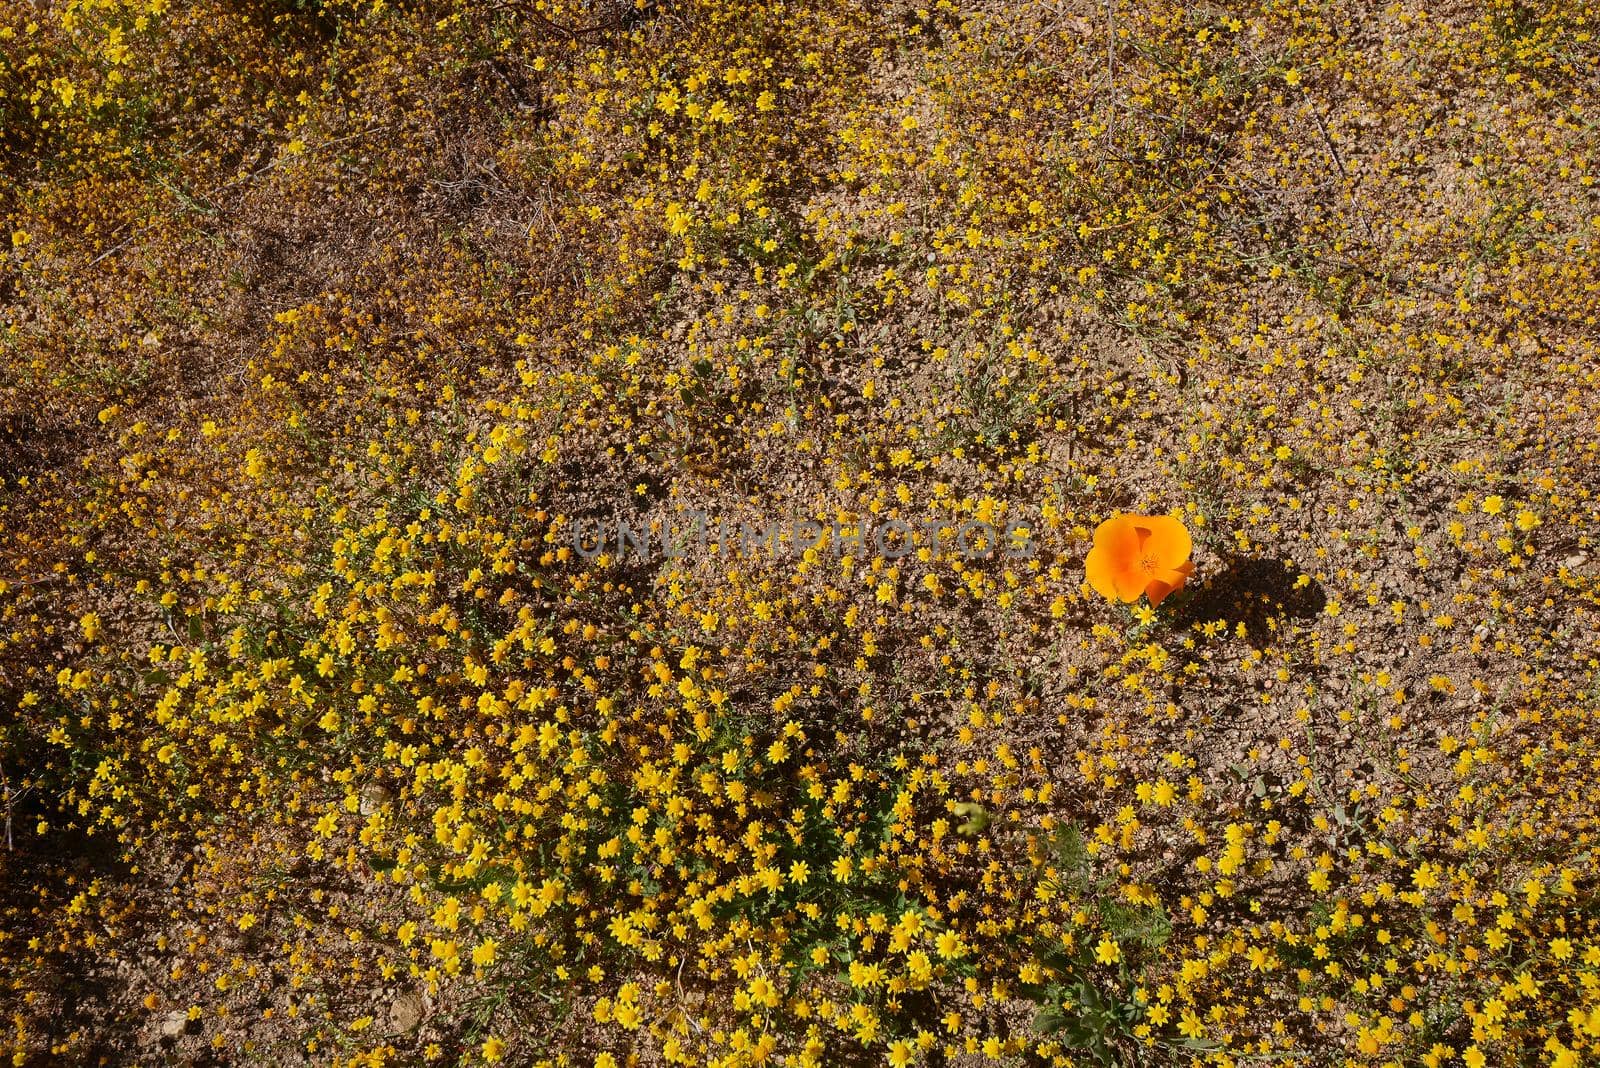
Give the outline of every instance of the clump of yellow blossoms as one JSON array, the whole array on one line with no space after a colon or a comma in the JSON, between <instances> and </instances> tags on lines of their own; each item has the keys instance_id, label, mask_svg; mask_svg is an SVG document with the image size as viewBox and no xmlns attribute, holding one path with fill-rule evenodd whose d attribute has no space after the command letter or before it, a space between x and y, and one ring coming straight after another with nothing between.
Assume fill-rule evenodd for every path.
<instances>
[{"instance_id":1,"label":"clump of yellow blossoms","mask_svg":"<svg viewBox=\"0 0 1600 1068\"><path fill-rule=\"evenodd\" d=\"M1596 713L1600 203L1596 196L1597 12L1588 0L1385 9L1297 0L1231 6L760 2L55 0L0 9L0 1048L13 1063L686 1065L985 1064L1579 1066L1600 1060ZM660 548L703 516L818 535L644 553L575 537L605 523Z\"/></svg>"}]
</instances>

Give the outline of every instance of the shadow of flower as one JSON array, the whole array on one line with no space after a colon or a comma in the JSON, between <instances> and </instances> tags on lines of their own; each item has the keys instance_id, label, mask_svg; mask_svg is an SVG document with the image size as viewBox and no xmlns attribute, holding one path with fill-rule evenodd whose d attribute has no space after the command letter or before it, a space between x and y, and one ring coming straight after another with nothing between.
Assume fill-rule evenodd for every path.
<instances>
[{"instance_id":1,"label":"shadow of flower","mask_svg":"<svg viewBox=\"0 0 1600 1068\"><path fill-rule=\"evenodd\" d=\"M1176 630L1185 631L1197 624L1223 622L1233 632L1243 623L1246 639L1256 648L1263 648L1280 621L1287 619L1311 619L1321 613L1327 604L1327 597L1321 585L1313 579L1303 585L1297 585L1299 573L1277 559L1224 556L1225 567L1219 572L1207 575L1176 607L1170 622Z\"/></svg>"}]
</instances>

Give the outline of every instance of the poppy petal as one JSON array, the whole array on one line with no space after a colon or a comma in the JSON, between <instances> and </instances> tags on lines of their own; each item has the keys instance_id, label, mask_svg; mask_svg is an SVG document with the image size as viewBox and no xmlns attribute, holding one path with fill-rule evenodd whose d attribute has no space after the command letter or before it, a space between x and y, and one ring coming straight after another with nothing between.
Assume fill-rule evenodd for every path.
<instances>
[{"instance_id":1,"label":"poppy petal","mask_svg":"<svg viewBox=\"0 0 1600 1068\"><path fill-rule=\"evenodd\" d=\"M1085 561L1086 577L1093 588L1107 599L1133 602L1142 592L1145 580L1137 572L1136 567L1140 538L1132 517L1118 513L1103 521L1095 530L1094 543Z\"/></svg>"},{"instance_id":2,"label":"poppy petal","mask_svg":"<svg viewBox=\"0 0 1600 1068\"><path fill-rule=\"evenodd\" d=\"M1159 516L1141 517L1137 522L1138 527L1148 532L1143 544L1144 551L1154 555L1161 567L1176 569L1190 558L1192 550L1192 539L1185 526L1177 520L1165 515Z\"/></svg>"},{"instance_id":3,"label":"poppy petal","mask_svg":"<svg viewBox=\"0 0 1600 1068\"><path fill-rule=\"evenodd\" d=\"M1185 568L1168 570L1151 579L1144 591L1150 600L1152 607L1158 607L1162 600L1185 585L1192 568L1186 564Z\"/></svg>"},{"instance_id":4,"label":"poppy petal","mask_svg":"<svg viewBox=\"0 0 1600 1068\"><path fill-rule=\"evenodd\" d=\"M1141 545L1134 516L1117 513L1101 523L1094 532L1094 548L1104 548L1111 553L1113 558L1133 559Z\"/></svg>"},{"instance_id":5,"label":"poppy petal","mask_svg":"<svg viewBox=\"0 0 1600 1068\"><path fill-rule=\"evenodd\" d=\"M1119 600L1128 603L1136 602L1144 591L1149 580L1148 575L1134 566L1128 566L1116 570L1113 575Z\"/></svg>"},{"instance_id":6,"label":"poppy petal","mask_svg":"<svg viewBox=\"0 0 1600 1068\"><path fill-rule=\"evenodd\" d=\"M1110 550L1096 544L1090 551L1085 561L1086 577L1092 588L1103 597L1114 600L1118 597Z\"/></svg>"}]
</instances>

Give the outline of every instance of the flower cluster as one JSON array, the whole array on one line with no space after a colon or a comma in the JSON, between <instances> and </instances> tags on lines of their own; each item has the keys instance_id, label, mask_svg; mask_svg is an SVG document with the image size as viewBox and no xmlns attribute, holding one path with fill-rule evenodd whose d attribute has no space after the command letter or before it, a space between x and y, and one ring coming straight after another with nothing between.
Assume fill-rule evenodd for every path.
<instances>
[{"instance_id":1,"label":"flower cluster","mask_svg":"<svg viewBox=\"0 0 1600 1068\"><path fill-rule=\"evenodd\" d=\"M786 1066L852 1064L1583 1065L1600 1059L1600 855L1591 785L1600 755L1597 425L1600 217L1594 146L1600 10L1586 0L1387 10L1296 0L1235 6L764 2L55 0L0 9L0 1042L14 1064L126 1062ZM584 532L619 523L656 546L707 516L771 516L830 538L768 553L714 529L685 552L637 553Z\"/></svg>"}]
</instances>

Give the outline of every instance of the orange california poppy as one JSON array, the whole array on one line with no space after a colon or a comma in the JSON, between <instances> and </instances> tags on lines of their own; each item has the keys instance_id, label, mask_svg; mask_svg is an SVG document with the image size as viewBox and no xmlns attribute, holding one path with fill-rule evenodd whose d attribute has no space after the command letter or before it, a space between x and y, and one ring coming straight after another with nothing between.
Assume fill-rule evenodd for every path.
<instances>
[{"instance_id":1,"label":"orange california poppy","mask_svg":"<svg viewBox=\"0 0 1600 1068\"><path fill-rule=\"evenodd\" d=\"M1169 594L1182 587L1194 569L1189 557L1192 547L1191 537L1182 523L1167 516L1143 516L1115 514L1096 529L1093 546L1086 559L1087 580L1096 591L1109 599L1132 603L1144 593L1155 607Z\"/></svg>"}]
</instances>

